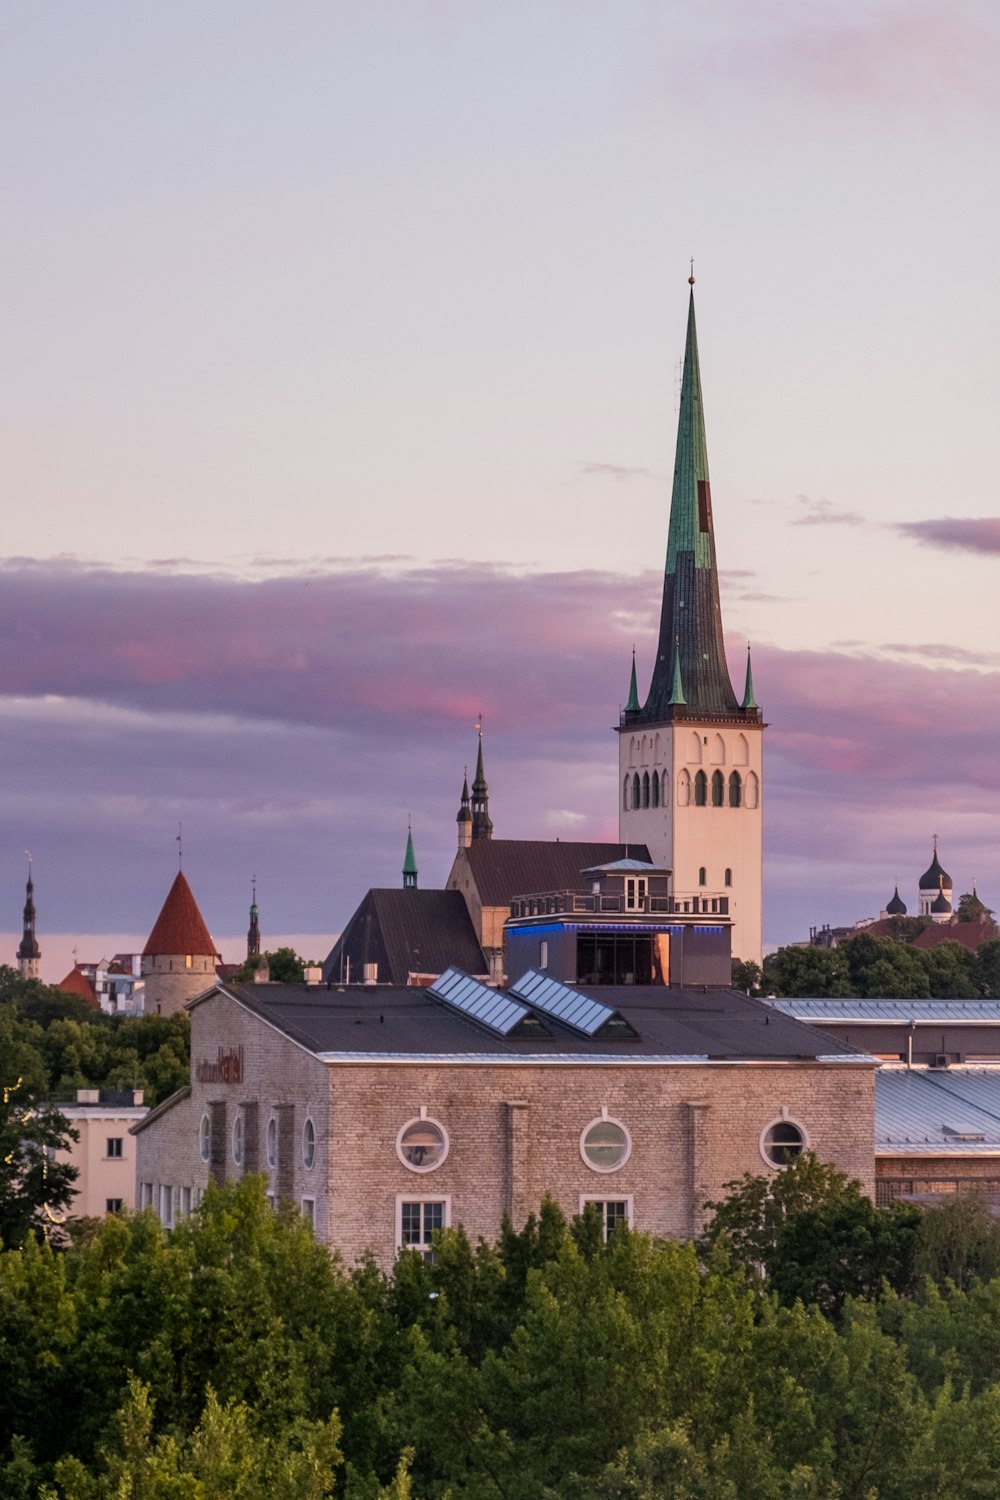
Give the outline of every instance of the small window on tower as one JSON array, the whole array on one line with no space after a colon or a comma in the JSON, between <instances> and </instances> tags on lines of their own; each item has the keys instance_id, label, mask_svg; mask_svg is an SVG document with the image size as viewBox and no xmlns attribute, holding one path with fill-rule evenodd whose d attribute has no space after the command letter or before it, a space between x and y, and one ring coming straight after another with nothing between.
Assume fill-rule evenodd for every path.
<instances>
[{"instance_id":1,"label":"small window on tower","mask_svg":"<svg viewBox=\"0 0 1000 1500\"><path fill-rule=\"evenodd\" d=\"M185 957L185 967L188 969L192 968L193 963L193 959L191 954L187 954Z\"/></svg>"},{"instance_id":2,"label":"small window on tower","mask_svg":"<svg viewBox=\"0 0 1000 1500\"><path fill-rule=\"evenodd\" d=\"M725 871L724 880L724 885L731 888L732 882L732 869L727 867Z\"/></svg>"},{"instance_id":3,"label":"small window on tower","mask_svg":"<svg viewBox=\"0 0 1000 1500\"><path fill-rule=\"evenodd\" d=\"M723 776L720 771L714 771L712 778L712 803L713 807L720 807L724 805L724 789L725 785Z\"/></svg>"},{"instance_id":4,"label":"small window on tower","mask_svg":"<svg viewBox=\"0 0 1000 1500\"><path fill-rule=\"evenodd\" d=\"M660 784L658 772L654 771L651 784L651 804L653 808L658 808L660 801Z\"/></svg>"},{"instance_id":5,"label":"small window on tower","mask_svg":"<svg viewBox=\"0 0 1000 1500\"><path fill-rule=\"evenodd\" d=\"M706 886L706 867L699 867L699 886Z\"/></svg>"},{"instance_id":6,"label":"small window on tower","mask_svg":"<svg viewBox=\"0 0 1000 1500\"><path fill-rule=\"evenodd\" d=\"M695 805L703 807L707 805L707 778L704 771L699 770L696 775L694 780L695 790Z\"/></svg>"}]
</instances>

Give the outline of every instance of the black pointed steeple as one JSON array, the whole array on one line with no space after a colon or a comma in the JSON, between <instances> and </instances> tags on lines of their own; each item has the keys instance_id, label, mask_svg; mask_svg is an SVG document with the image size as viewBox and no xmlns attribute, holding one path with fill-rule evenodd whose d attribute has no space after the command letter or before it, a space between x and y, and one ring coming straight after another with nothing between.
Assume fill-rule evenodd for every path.
<instances>
[{"instance_id":1,"label":"black pointed steeple","mask_svg":"<svg viewBox=\"0 0 1000 1500\"><path fill-rule=\"evenodd\" d=\"M26 898L23 910L23 928L22 939L17 951L18 966L22 977L37 978L40 952L35 929L36 919L31 857L29 853L26 889Z\"/></svg>"},{"instance_id":2,"label":"black pointed steeple","mask_svg":"<svg viewBox=\"0 0 1000 1500\"><path fill-rule=\"evenodd\" d=\"M259 912L256 900L256 876L252 880L252 898L249 915L250 919L247 935L247 960L259 957L261 949L261 937L259 925Z\"/></svg>"},{"instance_id":3,"label":"black pointed steeple","mask_svg":"<svg viewBox=\"0 0 1000 1500\"><path fill-rule=\"evenodd\" d=\"M648 698L638 714L628 714L628 722L662 722L677 718L736 718L760 721L751 690L742 706L734 693L725 657L693 294L692 276L684 363L658 648Z\"/></svg>"},{"instance_id":4,"label":"black pointed steeple","mask_svg":"<svg viewBox=\"0 0 1000 1500\"><path fill-rule=\"evenodd\" d=\"M492 838L493 825L489 815L488 785L486 781L484 769L482 727L480 722L476 773L473 784L471 804L472 816L472 840L488 840Z\"/></svg>"}]
</instances>

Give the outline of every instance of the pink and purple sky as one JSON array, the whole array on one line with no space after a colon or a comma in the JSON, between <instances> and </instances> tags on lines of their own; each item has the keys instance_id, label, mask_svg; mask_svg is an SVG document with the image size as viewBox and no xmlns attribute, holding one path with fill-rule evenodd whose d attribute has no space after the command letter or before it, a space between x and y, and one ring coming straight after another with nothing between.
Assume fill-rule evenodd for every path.
<instances>
[{"instance_id":1,"label":"pink and purple sky","mask_svg":"<svg viewBox=\"0 0 1000 1500\"><path fill-rule=\"evenodd\" d=\"M1000 496L1000 247L996 144L1000 115L1000 14L988 0L682 4L567 0L236 3L79 7L0 0L0 187L3 193L0 685L3 743L0 943L17 940L25 848L34 853L44 977L146 936L175 868L177 821L184 823L185 869L226 958L239 958L254 871L266 942L288 937L320 957L368 885L397 884L410 813L423 884L440 884L451 862L458 791L482 709L497 836L615 836L617 718L634 640L645 687L659 604L690 254L695 264L717 539L734 676L749 636L768 733L765 931L770 945L878 911L896 881L911 904L935 832L954 883L1000 906Z\"/></svg>"}]
</instances>

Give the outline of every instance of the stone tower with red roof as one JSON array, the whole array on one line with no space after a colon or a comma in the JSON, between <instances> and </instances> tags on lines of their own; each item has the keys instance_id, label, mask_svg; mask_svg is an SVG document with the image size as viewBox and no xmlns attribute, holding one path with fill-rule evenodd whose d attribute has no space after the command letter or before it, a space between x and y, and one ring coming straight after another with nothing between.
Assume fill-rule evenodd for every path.
<instances>
[{"instance_id":1,"label":"stone tower with red roof","mask_svg":"<svg viewBox=\"0 0 1000 1500\"><path fill-rule=\"evenodd\" d=\"M218 953L183 872L178 872L143 950L142 959L145 1013L169 1015L179 1011L187 1001L208 989L215 978Z\"/></svg>"}]
</instances>

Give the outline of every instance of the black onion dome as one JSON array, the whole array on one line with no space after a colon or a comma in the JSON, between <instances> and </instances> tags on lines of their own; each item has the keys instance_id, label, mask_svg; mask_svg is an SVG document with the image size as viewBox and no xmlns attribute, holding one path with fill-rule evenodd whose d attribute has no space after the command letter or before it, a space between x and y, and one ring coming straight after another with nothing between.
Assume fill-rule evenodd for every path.
<instances>
[{"instance_id":1,"label":"black onion dome","mask_svg":"<svg viewBox=\"0 0 1000 1500\"><path fill-rule=\"evenodd\" d=\"M931 890L938 890L942 888L953 889L953 883L951 878L940 864L935 847L931 864L928 869L920 878L919 887L920 891Z\"/></svg>"},{"instance_id":2,"label":"black onion dome","mask_svg":"<svg viewBox=\"0 0 1000 1500\"><path fill-rule=\"evenodd\" d=\"M951 903L942 889L939 893L938 897L931 903L930 910L933 913L950 913L952 909Z\"/></svg>"},{"instance_id":3,"label":"black onion dome","mask_svg":"<svg viewBox=\"0 0 1000 1500\"><path fill-rule=\"evenodd\" d=\"M894 889L894 894L886 906L886 911L889 916L904 916L908 913L906 905L900 897L897 885Z\"/></svg>"}]
</instances>

